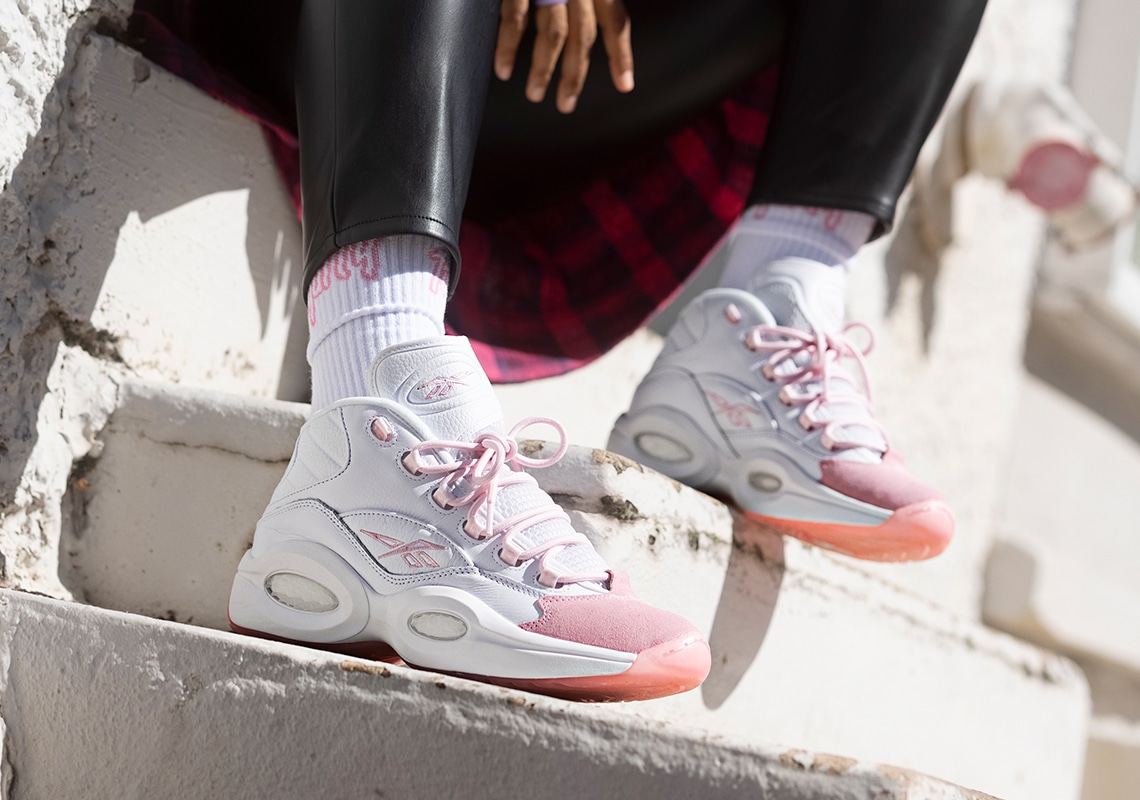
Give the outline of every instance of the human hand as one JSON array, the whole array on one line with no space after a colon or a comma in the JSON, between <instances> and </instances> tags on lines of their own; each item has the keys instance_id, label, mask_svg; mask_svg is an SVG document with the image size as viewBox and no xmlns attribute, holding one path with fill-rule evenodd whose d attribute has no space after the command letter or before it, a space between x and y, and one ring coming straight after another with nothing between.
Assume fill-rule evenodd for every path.
<instances>
[{"instance_id":1,"label":"human hand","mask_svg":"<svg viewBox=\"0 0 1140 800\"><path fill-rule=\"evenodd\" d=\"M553 4L537 5L535 16L537 35L526 90L527 99L536 103L544 99L560 54L562 58L561 78L557 91L556 106L561 113L569 114L574 110L588 72L590 52L600 28L607 53L612 82L619 92L627 93L634 88L629 18L621 0L556 0ZM503 0L495 57L495 73L500 80L508 80L512 74L520 41L527 24L529 0Z\"/></svg>"}]
</instances>

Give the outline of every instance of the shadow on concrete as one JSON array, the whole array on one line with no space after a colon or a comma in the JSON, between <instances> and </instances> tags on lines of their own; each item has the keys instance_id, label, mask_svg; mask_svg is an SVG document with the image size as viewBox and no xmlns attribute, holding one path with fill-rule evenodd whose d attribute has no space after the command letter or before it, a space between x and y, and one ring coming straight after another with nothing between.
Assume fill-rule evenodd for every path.
<instances>
[{"instance_id":1,"label":"shadow on concrete","mask_svg":"<svg viewBox=\"0 0 1140 800\"><path fill-rule=\"evenodd\" d=\"M281 258L281 230L297 223L280 215L285 204L278 187L257 186L244 175L221 167L216 154L232 144L210 136L210 129L185 131L170 137L170 118L131 109L139 88L153 79L150 64L105 37L71 31L63 75L45 103L40 126L0 196L0 287L4 300L0 334L0 509L12 503L38 437L37 421L60 342L80 348L99 360L122 362L115 333L92 326L91 317L117 248L120 230L132 212L145 222L210 193L248 189L247 256L261 312L263 330L272 311L271 291L287 282L300 283L300 266ZM132 117L125 121L106 117L109 108ZM100 125L111 125L116 136L101 135Z\"/></svg>"},{"instance_id":2,"label":"shadow on concrete","mask_svg":"<svg viewBox=\"0 0 1140 800\"><path fill-rule=\"evenodd\" d=\"M941 269L941 260L930 253L921 240L921 221L918 206L911 195L896 225L896 234L884 256L884 267L886 275L886 298L884 316L891 316L897 308L903 283L908 277L917 280L920 285L920 307L923 353L929 354L932 333L937 316L936 288Z\"/></svg>"},{"instance_id":3,"label":"shadow on concrete","mask_svg":"<svg viewBox=\"0 0 1140 800\"><path fill-rule=\"evenodd\" d=\"M1086 407L1136 442L1140 444L1140 405L1134 400L1140 393L1140 373L1137 369L1136 353L1140 348L1140 342L1131 323L1107 304L1092 297L1073 291L1065 304L1034 303L1026 335L1023 363L1029 372Z\"/></svg>"},{"instance_id":4,"label":"shadow on concrete","mask_svg":"<svg viewBox=\"0 0 1140 800\"><path fill-rule=\"evenodd\" d=\"M774 613L785 571L784 540L779 534L733 510L733 543L722 591L709 638L712 660L711 672L701 688L703 701L708 708L717 709L728 699L754 661L767 635Z\"/></svg>"}]
</instances>

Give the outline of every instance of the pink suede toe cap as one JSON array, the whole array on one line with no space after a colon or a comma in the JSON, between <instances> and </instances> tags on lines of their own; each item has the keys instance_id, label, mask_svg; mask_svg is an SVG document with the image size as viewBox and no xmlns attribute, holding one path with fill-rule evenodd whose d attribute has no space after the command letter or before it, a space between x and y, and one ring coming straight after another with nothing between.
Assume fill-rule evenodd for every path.
<instances>
[{"instance_id":1,"label":"pink suede toe cap","mask_svg":"<svg viewBox=\"0 0 1140 800\"><path fill-rule=\"evenodd\" d=\"M901 457L891 451L886 454L881 462L876 464L834 459L820 462L822 484L845 495L878 507L895 510L920 502L944 499L938 491L915 478L907 472Z\"/></svg>"},{"instance_id":2,"label":"pink suede toe cap","mask_svg":"<svg viewBox=\"0 0 1140 800\"><path fill-rule=\"evenodd\" d=\"M650 606L636 597L630 588L628 578L624 573L613 572L610 591L604 594L542 597L537 601L542 613L538 619L520 625L521 629L555 638L630 653L639 653L663 643L699 634L691 623L678 615Z\"/></svg>"}]
</instances>

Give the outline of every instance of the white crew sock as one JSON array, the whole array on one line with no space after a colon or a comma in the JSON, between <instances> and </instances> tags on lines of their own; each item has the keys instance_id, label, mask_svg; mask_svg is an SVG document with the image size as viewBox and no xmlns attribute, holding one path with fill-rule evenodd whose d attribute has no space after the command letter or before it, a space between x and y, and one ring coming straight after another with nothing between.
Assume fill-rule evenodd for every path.
<instances>
[{"instance_id":1,"label":"white crew sock","mask_svg":"<svg viewBox=\"0 0 1140 800\"><path fill-rule=\"evenodd\" d=\"M844 291L847 263L867 240L875 224L875 217L859 212L779 205L755 205L745 211L733 230L726 267L719 285L723 288L735 288L759 294L759 288L770 282L767 266L784 259L807 260L821 263L835 270L804 269L798 280L811 295L813 282L823 279L830 284L829 291ZM786 262L781 271L787 271Z\"/></svg>"},{"instance_id":2,"label":"white crew sock","mask_svg":"<svg viewBox=\"0 0 1140 800\"><path fill-rule=\"evenodd\" d=\"M312 374L312 410L324 408L340 399L367 395L367 370L380 350L403 342L443 335L450 263L450 252L438 239L419 235L403 235L367 240L342 247L328 259L314 277L308 292L309 344L306 351Z\"/></svg>"}]
</instances>

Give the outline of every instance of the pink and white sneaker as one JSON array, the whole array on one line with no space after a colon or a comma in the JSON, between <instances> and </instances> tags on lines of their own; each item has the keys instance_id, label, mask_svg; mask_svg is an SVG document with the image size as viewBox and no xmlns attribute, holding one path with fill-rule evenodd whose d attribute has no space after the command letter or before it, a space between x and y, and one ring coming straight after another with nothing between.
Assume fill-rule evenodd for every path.
<instances>
[{"instance_id":1,"label":"pink and white sneaker","mask_svg":"<svg viewBox=\"0 0 1140 800\"><path fill-rule=\"evenodd\" d=\"M833 267L790 257L765 268L766 283L755 294L730 288L705 291L687 306L667 337L663 351L637 389L629 411L617 420L608 448L690 485L728 500L750 516L787 535L858 558L880 561L920 560L936 556L946 548L954 531L953 516L939 493L909 475L872 412L864 354L846 335L854 326L838 327L842 314L842 283Z\"/></svg>"},{"instance_id":2,"label":"pink and white sneaker","mask_svg":"<svg viewBox=\"0 0 1140 800\"><path fill-rule=\"evenodd\" d=\"M466 339L444 337L391 347L379 355L370 369L369 384L375 397L346 399L314 415L301 431L291 463L257 526L253 546L241 560L228 604L231 627L237 632L382 660L400 658L414 666L566 698L597 701L647 699L689 690L700 684L711 667L708 644L687 620L647 605L633 595L626 577L609 569L585 536L573 529L568 517L521 467L540 467L557 460L566 447L562 429L551 420L531 418L504 434L498 402ZM562 449L552 459L533 460L520 453L514 436L533 421L553 425L563 437Z\"/></svg>"}]
</instances>

